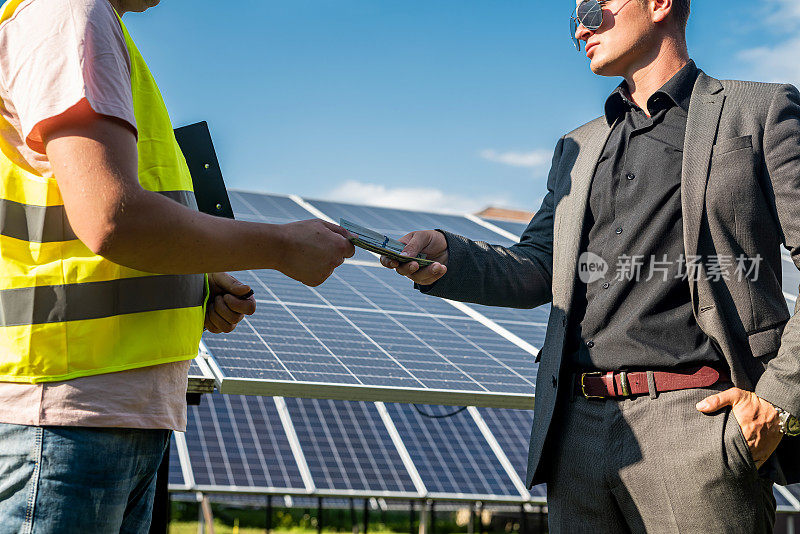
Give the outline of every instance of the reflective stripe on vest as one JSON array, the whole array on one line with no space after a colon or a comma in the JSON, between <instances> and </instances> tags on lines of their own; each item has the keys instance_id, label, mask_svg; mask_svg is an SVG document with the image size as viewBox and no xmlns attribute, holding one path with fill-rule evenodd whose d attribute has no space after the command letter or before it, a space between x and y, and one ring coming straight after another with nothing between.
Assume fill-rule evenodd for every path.
<instances>
[{"instance_id":1,"label":"reflective stripe on vest","mask_svg":"<svg viewBox=\"0 0 800 534\"><path fill-rule=\"evenodd\" d=\"M145 272L120 266L92 253L75 235L69 223L56 180L39 175L24 161L14 147L0 139L0 214L0 381L35 383L69 379L189 359L196 356L203 325L208 287L205 275L167 275ZM130 58L132 96L138 134L137 141L139 180L142 187L196 209L190 173L173 134L172 126L158 88L124 25L119 19ZM0 25L11 17L21 0L8 0L0 13ZM0 128L10 127L0 115Z\"/></svg>"},{"instance_id":2,"label":"reflective stripe on vest","mask_svg":"<svg viewBox=\"0 0 800 534\"><path fill-rule=\"evenodd\" d=\"M73 240L77 238L69 224L63 205L49 206L41 206L24 204L10 200L0 198L0 235L26 241L41 243ZM186 206L197 209L196 200L192 191L157 191L162 195Z\"/></svg>"}]
</instances>

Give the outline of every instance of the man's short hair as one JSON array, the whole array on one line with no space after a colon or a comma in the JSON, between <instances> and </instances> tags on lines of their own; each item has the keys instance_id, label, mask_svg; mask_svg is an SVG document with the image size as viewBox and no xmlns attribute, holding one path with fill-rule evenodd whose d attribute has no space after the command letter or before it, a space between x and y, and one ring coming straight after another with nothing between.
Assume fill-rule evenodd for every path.
<instances>
[{"instance_id":1,"label":"man's short hair","mask_svg":"<svg viewBox=\"0 0 800 534\"><path fill-rule=\"evenodd\" d=\"M675 19L679 26L685 28L687 24L690 13L690 4L691 0L673 0L673 4L672 8ZM648 0L639 0L643 5L647 4Z\"/></svg>"},{"instance_id":2,"label":"man's short hair","mask_svg":"<svg viewBox=\"0 0 800 534\"><path fill-rule=\"evenodd\" d=\"M676 20L681 26L686 27L690 13L690 0L673 0L673 8Z\"/></svg>"}]
</instances>

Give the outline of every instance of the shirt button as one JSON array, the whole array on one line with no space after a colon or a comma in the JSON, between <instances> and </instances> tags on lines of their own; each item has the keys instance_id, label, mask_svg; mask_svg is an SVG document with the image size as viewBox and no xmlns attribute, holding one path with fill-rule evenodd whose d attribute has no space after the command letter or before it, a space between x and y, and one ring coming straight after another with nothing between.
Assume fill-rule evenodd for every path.
<instances>
[{"instance_id":1,"label":"shirt button","mask_svg":"<svg viewBox=\"0 0 800 534\"><path fill-rule=\"evenodd\" d=\"M592 341L588 341L587 343L587 347L590 348L594 347L594 342Z\"/></svg>"},{"instance_id":2,"label":"shirt button","mask_svg":"<svg viewBox=\"0 0 800 534\"><path fill-rule=\"evenodd\" d=\"M635 174L631 173L628 173L626 176L627 180L634 180L635 178Z\"/></svg>"},{"instance_id":3,"label":"shirt button","mask_svg":"<svg viewBox=\"0 0 800 534\"><path fill-rule=\"evenodd\" d=\"M622 227L617 227L615 231L618 235L622 233L623 231Z\"/></svg>"},{"instance_id":4,"label":"shirt button","mask_svg":"<svg viewBox=\"0 0 800 534\"><path fill-rule=\"evenodd\" d=\"M605 282L602 287L605 289L608 289L610 286L611 285L607 282Z\"/></svg>"}]
</instances>

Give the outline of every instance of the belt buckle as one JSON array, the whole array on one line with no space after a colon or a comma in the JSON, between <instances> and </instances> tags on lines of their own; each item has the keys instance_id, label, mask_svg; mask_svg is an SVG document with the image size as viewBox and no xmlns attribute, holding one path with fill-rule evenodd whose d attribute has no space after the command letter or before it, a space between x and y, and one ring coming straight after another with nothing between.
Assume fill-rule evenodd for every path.
<instances>
[{"instance_id":1,"label":"belt buckle","mask_svg":"<svg viewBox=\"0 0 800 534\"><path fill-rule=\"evenodd\" d=\"M586 393L585 386L585 379L587 376L590 377L596 376L597 377L602 377L604 373L600 372L589 372L581 374L581 391L583 395L586 399L605 399L605 397L601 396L590 395Z\"/></svg>"},{"instance_id":2,"label":"belt buckle","mask_svg":"<svg viewBox=\"0 0 800 534\"><path fill-rule=\"evenodd\" d=\"M622 390L622 396L625 397L631 396L630 385L628 378L628 373L625 371L620 371L619 373L620 377L620 381Z\"/></svg>"}]
</instances>

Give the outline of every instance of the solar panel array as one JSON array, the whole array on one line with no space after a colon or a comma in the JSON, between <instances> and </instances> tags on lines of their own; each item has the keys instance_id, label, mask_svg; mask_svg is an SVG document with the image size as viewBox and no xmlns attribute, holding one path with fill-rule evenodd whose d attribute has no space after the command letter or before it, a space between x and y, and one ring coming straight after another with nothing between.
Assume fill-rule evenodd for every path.
<instances>
[{"instance_id":1,"label":"solar panel array","mask_svg":"<svg viewBox=\"0 0 800 534\"><path fill-rule=\"evenodd\" d=\"M277 399L263 396L204 395L200 406L189 406L189 424L185 436L178 434L181 444L171 443L170 489L175 492L193 491L237 495L312 495L329 497L325 501L349 496L405 499L480 500L486 502L542 502L547 498L544 485L533 487L529 497L520 491L526 468L528 438L533 415L531 410L479 408L479 415L489 429L488 435L482 433L473 415L468 410L443 419L423 417L410 405L306 399ZM775 488L774 493L780 511L800 511L800 485ZM454 407L426 406L418 408L429 415L443 415L453 411ZM496 452L492 450L490 440L496 441L515 474L510 475ZM286 406L291 439L278 412L282 402ZM384 416L396 430L400 446L393 440ZM179 447L186 447L186 455L180 456ZM183 472L190 472L190 480L185 480ZM414 476L419 476L420 486L415 485ZM302 470L307 470L308 478L303 480ZM250 504L263 504L263 498ZM409 464L402 460L406 452Z\"/></svg>"},{"instance_id":2,"label":"solar panel array","mask_svg":"<svg viewBox=\"0 0 800 534\"><path fill-rule=\"evenodd\" d=\"M524 455L512 449L509 456L519 463L509 472L489 443L494 438L483 433L470 411L463 411L447 419L423 417L412 405L329 400L211 394L203 396L200 406L190 406L187 432L172 443L170 484L173 491L202 491L208 493L282 494L413 499L427 498L508 502L524 502L531 499L518 473L525 473ZM532 413L517 410L493 410L493 421L505 427L530 422ZM444 415L455 408L424 405L418 408L432 415ZM527 444L507 441L507 446L525 448ZM543 491L537 489L533 496L543 500ZM527 413L527 421L519 416L516 412Z\"/></svg>"},{"instance_id":3,"label":"solar panel array","mask_svg":"<svg viewBox=\"0 0 800 534\"><path fill-rule=\"evenodd\" d=\"M536 378L535 353L543 342L548 310L513 310L475 306L460 307L413 290L409 281L380 266L375 256L367 253L339 268L329 280L317 288L309 288L271 270L233 273L257 292L258 312L231 334L203 336L222 393L274 395L366 400L407 401L531 408ZM336 221L342 217L396 237L410 231L409 220L418 228L439 228L508 246L511 240L465 217L371 207L234 191L229 195L237 218L278 224L322 215Z\"/></svg>"}]
</instances>

